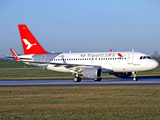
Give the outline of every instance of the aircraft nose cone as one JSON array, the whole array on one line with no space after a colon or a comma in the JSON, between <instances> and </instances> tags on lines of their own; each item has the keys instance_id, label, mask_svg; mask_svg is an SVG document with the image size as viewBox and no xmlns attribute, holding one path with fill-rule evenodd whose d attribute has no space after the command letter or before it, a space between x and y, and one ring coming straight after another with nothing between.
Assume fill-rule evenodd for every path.
<instances>
[{"instance_id":1,"label":"aircraft nose cone","mask_svg":"<svg viewBox=\"0 0 160 120\"><path fill-rule=\"evenodd\" d=\"M154 61L153 59L152 64L153 69L158 67L159 65L159 64L155 59Z\"/></svg>"}]
</instances>

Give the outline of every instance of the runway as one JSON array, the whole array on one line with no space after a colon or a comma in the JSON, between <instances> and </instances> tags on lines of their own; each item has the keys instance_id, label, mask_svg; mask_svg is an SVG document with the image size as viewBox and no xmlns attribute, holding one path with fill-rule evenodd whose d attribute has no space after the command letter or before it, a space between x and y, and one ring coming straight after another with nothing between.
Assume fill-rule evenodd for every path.
<instances>
[{"instance_id":1,"label":"runway","mask_svg":"<svg viewBox=\"0 0 160 120\"><path fill-rule=\"evenodd\" d=\"M40 80L42 79L36 80L0 80L0 87L19 87L36 86L110 86L127 85L160 85L160 77L140 77L138 81L133 81L132 78L124 78L126 79L118 78L112 78L102 79L102 81L100 82L95 82L94 80L86 79L82 79L82 81L80 82L73 82L73 80L71 79L60 79Z\"/></svg>"}]
</instances>

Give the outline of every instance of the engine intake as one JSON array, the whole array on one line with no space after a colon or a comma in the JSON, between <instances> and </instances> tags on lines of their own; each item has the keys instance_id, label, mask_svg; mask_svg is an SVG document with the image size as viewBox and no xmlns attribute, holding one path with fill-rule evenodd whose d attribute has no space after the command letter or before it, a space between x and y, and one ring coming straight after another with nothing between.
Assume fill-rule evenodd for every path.
<instances>
[{"instance_id":1,"label":"engine intake","mask_svg":"<svg viewBox=\"0 0 160 120\"><path fill-rule=\"evenodd\" d=\"M99 78L102 76L102 70L99 68L85 68L82 73L83 77L88 78L94 79Z\"/></svg>"}]
</instances>

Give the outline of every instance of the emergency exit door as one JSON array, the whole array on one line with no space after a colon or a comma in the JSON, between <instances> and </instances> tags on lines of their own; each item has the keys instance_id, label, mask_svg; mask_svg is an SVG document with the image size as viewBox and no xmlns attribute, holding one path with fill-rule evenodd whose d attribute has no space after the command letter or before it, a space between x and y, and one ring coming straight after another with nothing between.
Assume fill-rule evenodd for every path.
<instances>
[{"instance_id":1,"label":"emergency exit door","mask_svg":"<svg viewBox=\"0 0 160 120\"><path fill-rule=\"evenodd\" d=\"M128 64L133 64L133 58L134 54L133 53L129 53L128 58Z\"/></svg>"}]
</instances>

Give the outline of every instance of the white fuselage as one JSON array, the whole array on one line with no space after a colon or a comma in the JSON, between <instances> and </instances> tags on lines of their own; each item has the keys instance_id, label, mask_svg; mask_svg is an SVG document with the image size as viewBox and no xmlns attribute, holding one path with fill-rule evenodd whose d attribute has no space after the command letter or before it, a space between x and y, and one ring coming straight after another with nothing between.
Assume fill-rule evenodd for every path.
<instances>
[{"instance_id":1,"label":"white fuselage","mask_svg":"<svg viewBox=\"0 0 160 120\"><path fill-rule=\"evenodd\" d=\"M148 55L144 53L140 52L88 52L84 53L62 53L56 54L52 53L44 54L28 55L28 58L32 58L33 59L28 61L33 61L31 65L33 65L38 66L43 68L43 67L49 70L57 71L62 72L71 72L83 70L83 68L90 66L93 67L97 67L101 68L103 73L118 72L123 72L144 71L151 70L155 68L159 65L157 61L153 59ZM24 56L18 56L21 58L26 58L26 55L22 55ZM33 64L37 62L40 62L45 64ZM123 56L119 56L118 54L119 53ZM77 66L79 66L79 69L77 69Z\"/></svg>"}]
</instances>

